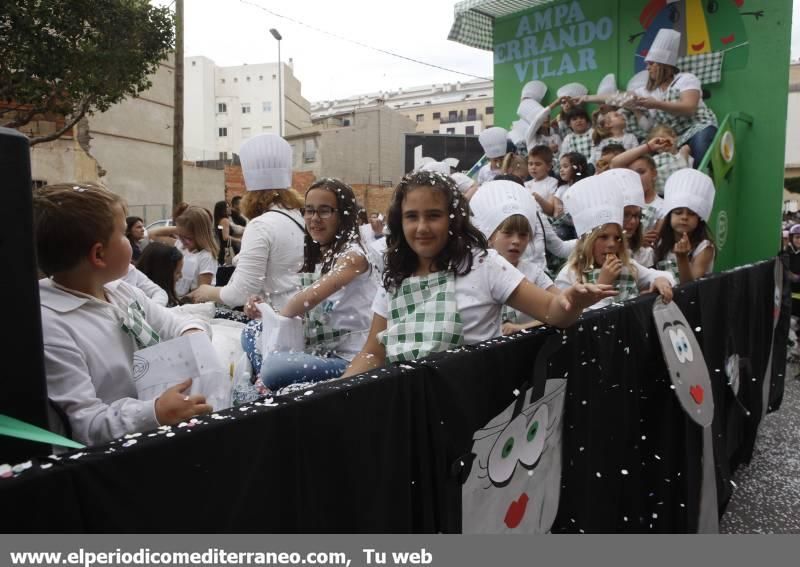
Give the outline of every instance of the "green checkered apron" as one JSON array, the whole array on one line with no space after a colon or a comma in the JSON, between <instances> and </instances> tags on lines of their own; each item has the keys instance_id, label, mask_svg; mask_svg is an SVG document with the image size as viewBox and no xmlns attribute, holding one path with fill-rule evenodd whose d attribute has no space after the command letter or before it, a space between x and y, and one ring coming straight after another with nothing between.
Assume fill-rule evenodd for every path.
<instances>
[{"instance_id":1,"label":"green checkered apron","mask_svg":"<svg viewBox=\"0 0 800 567\"><path fill-rule=\"evenodd\" d=\"M160 337L145 319L145 314L143 309L137 301L128 305L126 309L119 309L118 311L121 315L121 325L124 331L133 337L136 342L139 349L150 347L160 342Z\"/></svg>"},{"instance_id":2,"label":"green checkered apron","mask_svg":"<svg viewBox=\"0 0 800 567\"><path fill-rule=\"evenodd\" d=\"M326 299L313 308L306 312L304 319L304 337L307 351L317 355L326 354L336 350L346 332L332 328L330 324L330 314L336 306L336 302ZM317 282L321 277L321 273L319 271L312 273L301 273L301 283L304 289Z\"/></svg>"},{"instance_id":3,"label":"green checkered apron","mask_svg":"<svg viewBox=\"0 0 800 567\"><path fill-rule=\"evenodd\" d=\"M656 110L655 124L665 124L673 128L679 137L676 144L679 147L687 143L690 138L707 127L710 126L717 126L717 120L715 115L712 110L707 107L701 99L695 112L691 115L683 115L679 116L662 110ZM664 96L664 101L669 102L676 102L680 101L681 91L671 85L669 86Z\"/></svg>"},{"instance_id":4,"label":"green checkered apron","mask_svg":"<svg viewBox=\"0 0 800 567\"><path fill-rule=\"evenodd\" d=\"M463 324L457 308L455 289L455 275L450 271L442 271L423 276L407 277L398 289L393 290L390 301L386 329L379 338L386 348L387 362L400 362L418 359L435 352L439 352L463 345Z\"/></svg>"},{"instance_id":5,"label":"green checkered apron","mask_svg":"<svg viewBox=\"0 0 800 567\"><path fill-rule=\"evenodd\" d=\"M627 108L621 108L617 111L626 118L626 125L625 129L626 133L630 133L636 136L638 140L643 140L647 138L648 132L642 129L634 112Z\"/></svg>"},{"instance_id":6,"label":"green checkered apron","mask_svg":"<svg viewBox=\"0 0 800 567\"><path fill-rule=\"evenodd\" d=\"M641 210L641 224L643 233L653 229L658 222L659 209L655 207L646 204Z\"/></svg>"},{"instance_id":7,"label":"green checkered apron","mask_svg":"<svg viewBox=\"0 0 800 567\"><path fill-rule=\"evenodd\" d=\"M588 131L580 135L573 133L569 135L563 147L561 158L565 154L571 152L577 152L583 154L588 161L591 157L593 145L594 146L592 138L592 131L591 127Z\"/></svg>"},{"instance_id":8,"label":"green checkered apron","mask_svg":"<svg viewBox=\"0 0 800 567\"><path fill-rule=\"evenodd\" d=\"M636 279L629 268L623 266L620 273L614 283L614 289L618 291L618 294L612 299L616 302L620 302L635 298L639 296L639 291ZM586 283L596 284L601 272L600 268L584 271L584 278Z\"/></svg>"},{"instance_id":9,"label":"green checkered apron","mask_svg":"<svg viewBox=\"0 0 800 567\"><path fill-rule=\"evenodd\" d=\"M674 253L669 253L664 260L662 260L656 263L656 269L658 270L665 271L671 273L674 277L676 282L680 282L679 269L678 270L677 260Z\"/></svg>"},{"instance_id":10,"label":"green checkered apron","mask_svg":"<svg viewBox=\"0 0 800 567\"><path fill-rule=\"evenodd\" d=\"M666 181L672 173L679 170L687 167L684 161L679 158L676 154L665 152L652 155L657 167L656 190L659 195L663 196L664 192L664 188Z\"/></svg>"}]
</instances>

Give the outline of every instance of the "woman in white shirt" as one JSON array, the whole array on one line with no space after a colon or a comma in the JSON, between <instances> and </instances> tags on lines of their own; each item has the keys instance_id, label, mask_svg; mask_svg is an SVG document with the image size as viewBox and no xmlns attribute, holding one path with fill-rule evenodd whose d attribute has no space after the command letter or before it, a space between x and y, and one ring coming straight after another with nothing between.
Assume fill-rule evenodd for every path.
<instances>
[{"instance_id":1,"label":"woman in white shirt","mask_svg":"<svg viewBox=\"0 0 800 567\"><path fill-rule=\"evenodd\" d=\"M194 302L214 301L233 307L242 306L252 294L261 296L278 311L300 287L300 269L303 259L304 225L300 211L304 199L292 188L292 148L286 141L274 134L262 134L249 139L242 145L239 153L247 192L242 201L242 208L246 216L251 219L244 234L235 270L228 284L223 287L201 286L189 295Z\"/></svg>"}]
</instances>

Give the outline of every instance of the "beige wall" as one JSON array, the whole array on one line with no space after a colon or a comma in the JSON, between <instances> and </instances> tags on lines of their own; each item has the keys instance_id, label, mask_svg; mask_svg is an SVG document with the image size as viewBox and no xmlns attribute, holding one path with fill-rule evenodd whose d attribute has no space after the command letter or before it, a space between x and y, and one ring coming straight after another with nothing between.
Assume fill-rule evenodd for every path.
<instances>
[{"instance_id":1,"label":"beige wall","mask_svg":"<svg viewBox=\"0 0 800 567\"><path fill-rule=\"evenodd\" d=\"M184 184L184 200L191 204L207 208L213 212L214 204L218 201L225 199L225 188L224 171L221 169L214 169L198 167L188 164L184 164L183 168Z\"/></svg>"},{"instance_id":2,"label":"beige wall","mask_svg":"<svg viewBox=\"0 0 800 567\"><path fill-rule=\"evenodd\" d=\"M479 133L481 129L485 129L494 125L494 114L486 114L486 108L494 106L493 97L482 97L463 101L431 105L420 105L416 107L397 109L401 113L416 122L416 132L427 133L434 133L435 129L440 133L445 134L448 127L453 127L453 124L442 124L439 119L434 119L432 114L439 112L442 119L447 119L450 111L456 111L463 114L465 123L468 109L475 109L478 116L478 122L482 122L482 128L476 127L475 134ZM424 115L422 122L418 122L416 117L420 114Z\"/></svg>"},{"instance_id":3,"label":"beige wall","mask_svg":"<svg viewBox=\"0 0 800 567\"><path fill-rule=\"evenodd\" d=\"M287 135L298 133L302 130L311 126L310 113L310 104L301 94L301 83L293 74L293 70L284 64L284 70L283 77L285 82L284 87L284 134Z\"/></svg>"},{"instance_id":4,"label":"beige wall","mask_svg":"<svg viewBox=\"0 0 800 567\"><path fill-rule=\"evenodd\" d=\"M339 178L350 184L396 185L404 173L403 158L404 133L414 133L416 124L395 110L382 106L360 110L355 114L351 126L312 131L287 137L294 150L294 170L312 171L317 177L326 176ZM316 160L310 163L303 160L304 140L313 140L317 148Z\"/></svg>"},{"instance_id":5,"label":"beige wall","mask_svg":"<svg viewBox=\"0 0 800 567\"><path fill-rule=\"evenodd\" d=\"M75 139L62 139L36 145L31 148L31 169L33 181L39 184L54 184L64 182L100 182L97 161L82 149Z\"/></svg>"}]
</instances>

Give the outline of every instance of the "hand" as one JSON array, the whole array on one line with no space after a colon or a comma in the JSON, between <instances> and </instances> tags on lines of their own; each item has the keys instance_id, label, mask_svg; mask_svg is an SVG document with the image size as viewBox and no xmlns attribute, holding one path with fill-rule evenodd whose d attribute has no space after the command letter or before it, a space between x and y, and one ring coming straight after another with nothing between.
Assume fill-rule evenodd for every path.
<instances>
[{"instance_id":1,"label":"hand","mask_svg":"<svg viewBox=\"0 0 800 567\"><path fill-rule=\"evenodd\" d=\"M559 294L557 298L560 304L566 311L570 312L576 309L582 311L586 308L606 298L615 296L619 293L610 285L602 284L584 284L576 283Z\"/></svg>"},{"instance_id":2,"label":"hand","mask_svg":"<svg viewBox=\"0 0 800 567\"><path fill-rule=\"evenodd\" d=\"M511 335L523 329L524 326L508 322L504 322L502 326L502 335L507 336Z\"/></svg>"},{"instance_id":3,"label":"hand","mask_svg":"<svg viewBox=\"0 0 800 567\"><path fill-rule=\"evenodd\" d=\"M645 97L637 96L634 100L634 105L639 108L649 109L653 109L657 108L658 100L652 97Z\"/></svg>"},{"instance_id":4,"label":"hand","mask_svg":"<svg viewBox=\"0 0 800 567\"><path fill-rule=\"evenodd\" d=\"M668 138L664 137L657 137L647 142L648 149L653 153L669 151L673 144L672 140Z\"/></svg>"},{"instance_id":5,"label":"hand","mask_svg":"<svg viewBox=\"0 0 800 567\"><path fill-rule=\"evenodd\" d=\"M262 312L258 309L257 305L264 302L264 300L261 296L255 295L251 295L246 302L244 306L244 311L245 315L251 319L258 319L262 317Z\"/></svg>"},{"instance_id":6,"label":"hand","mask_svg":"<svg viewBox=\"0 0 800 567\"><path fill-rule=\"evenodd\" d=\"M209 291L214 288L209 285L205 284L200 286L182 298L187 301L191 303L202 303L212 300L208 295Z\"/></svg>"},{"instance_id":7,"label":"hand","mask_svg":"<svg viewBox=\"0 0 800 567\"><path fill-rule=\"evenodd\" d=\"M646 231L643 235L643 245L646 247L653 247L658 240L659 235L657 230L653 229Z\"/></svg>"},{"instance_id":8,"label":"hand","mask_svg":"<svg viewBox=\"0 0 800 567\"><path fill-rule=\"evenodd\" d=\"M654 281L647 293L658 292L662 297L665 304L670 302L673 297L673 292L671 283L666 278L662 277L657 277Z\"/></svg>"},{"instance_id":9,"label":"hand","mask_svg":"<svg viewBox=\"0 0 800 567\"><path fill-rule=\"evenodd\" d=\"M186 394L192 383L192 378L168 389L159 396L155 403L156 419L160 425L174 425L194 416L212 412L213 408L207 404L204 395L190 395Z\"/></svg>"},{"instance_id":10,"label":"hand","mask_svg":"<svg viewBox=\"0 0 800 567\"><path fill-rule=\"evenodd\" d=\"M688 237L688 234L684 232L680 240L674 245L673 250L676 256L681 257L687 257L691 249L691 243Z\"/></svg>"},{"instance_id":11,"label":"hand","mask_svg":"<svg viewBox=\"0 0 800 567\"><path fill-rule=\"evenodd\" d=\"M602 267L600 275L598 278L597 283L602 284L613 284L617 279L622 269L622 262L615 254L607 254L605 262Z\"/></svg>"},{"instance_id":12,"label":"hand","mask_svg":"<svg viewBox=\"0 0 800 567\"><path fill-rule=\"evenodd\" d=\"M678 153L680 153L687 161L691 154L691 148L687 145L689 144L685 144L679 148Z\"/></svg>"}]
</instances>

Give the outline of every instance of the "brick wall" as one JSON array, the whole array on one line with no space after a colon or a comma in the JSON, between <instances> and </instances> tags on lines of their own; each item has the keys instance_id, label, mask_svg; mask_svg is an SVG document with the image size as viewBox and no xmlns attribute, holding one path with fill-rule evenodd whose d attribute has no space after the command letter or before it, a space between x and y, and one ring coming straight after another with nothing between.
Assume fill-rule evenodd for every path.
<instances>
[{"instance_id":1,"label":"brick wall","mask_svg":"<svg viewBox=\"0 0 800 567\"><path fill-rule=\"evenodd\" d=\"M368 213L376 212L386 214L394 188L379 185L353 184L353 188L359 203L366 208ZM228 201L236 195L243 195L245 188L241 167L237 165L232 165L224 167L225 183L225 197ZM314 182L317 177L311 172L295 172L293 174L292 186L303 195Z\"/></svg>"}]
</instances>

